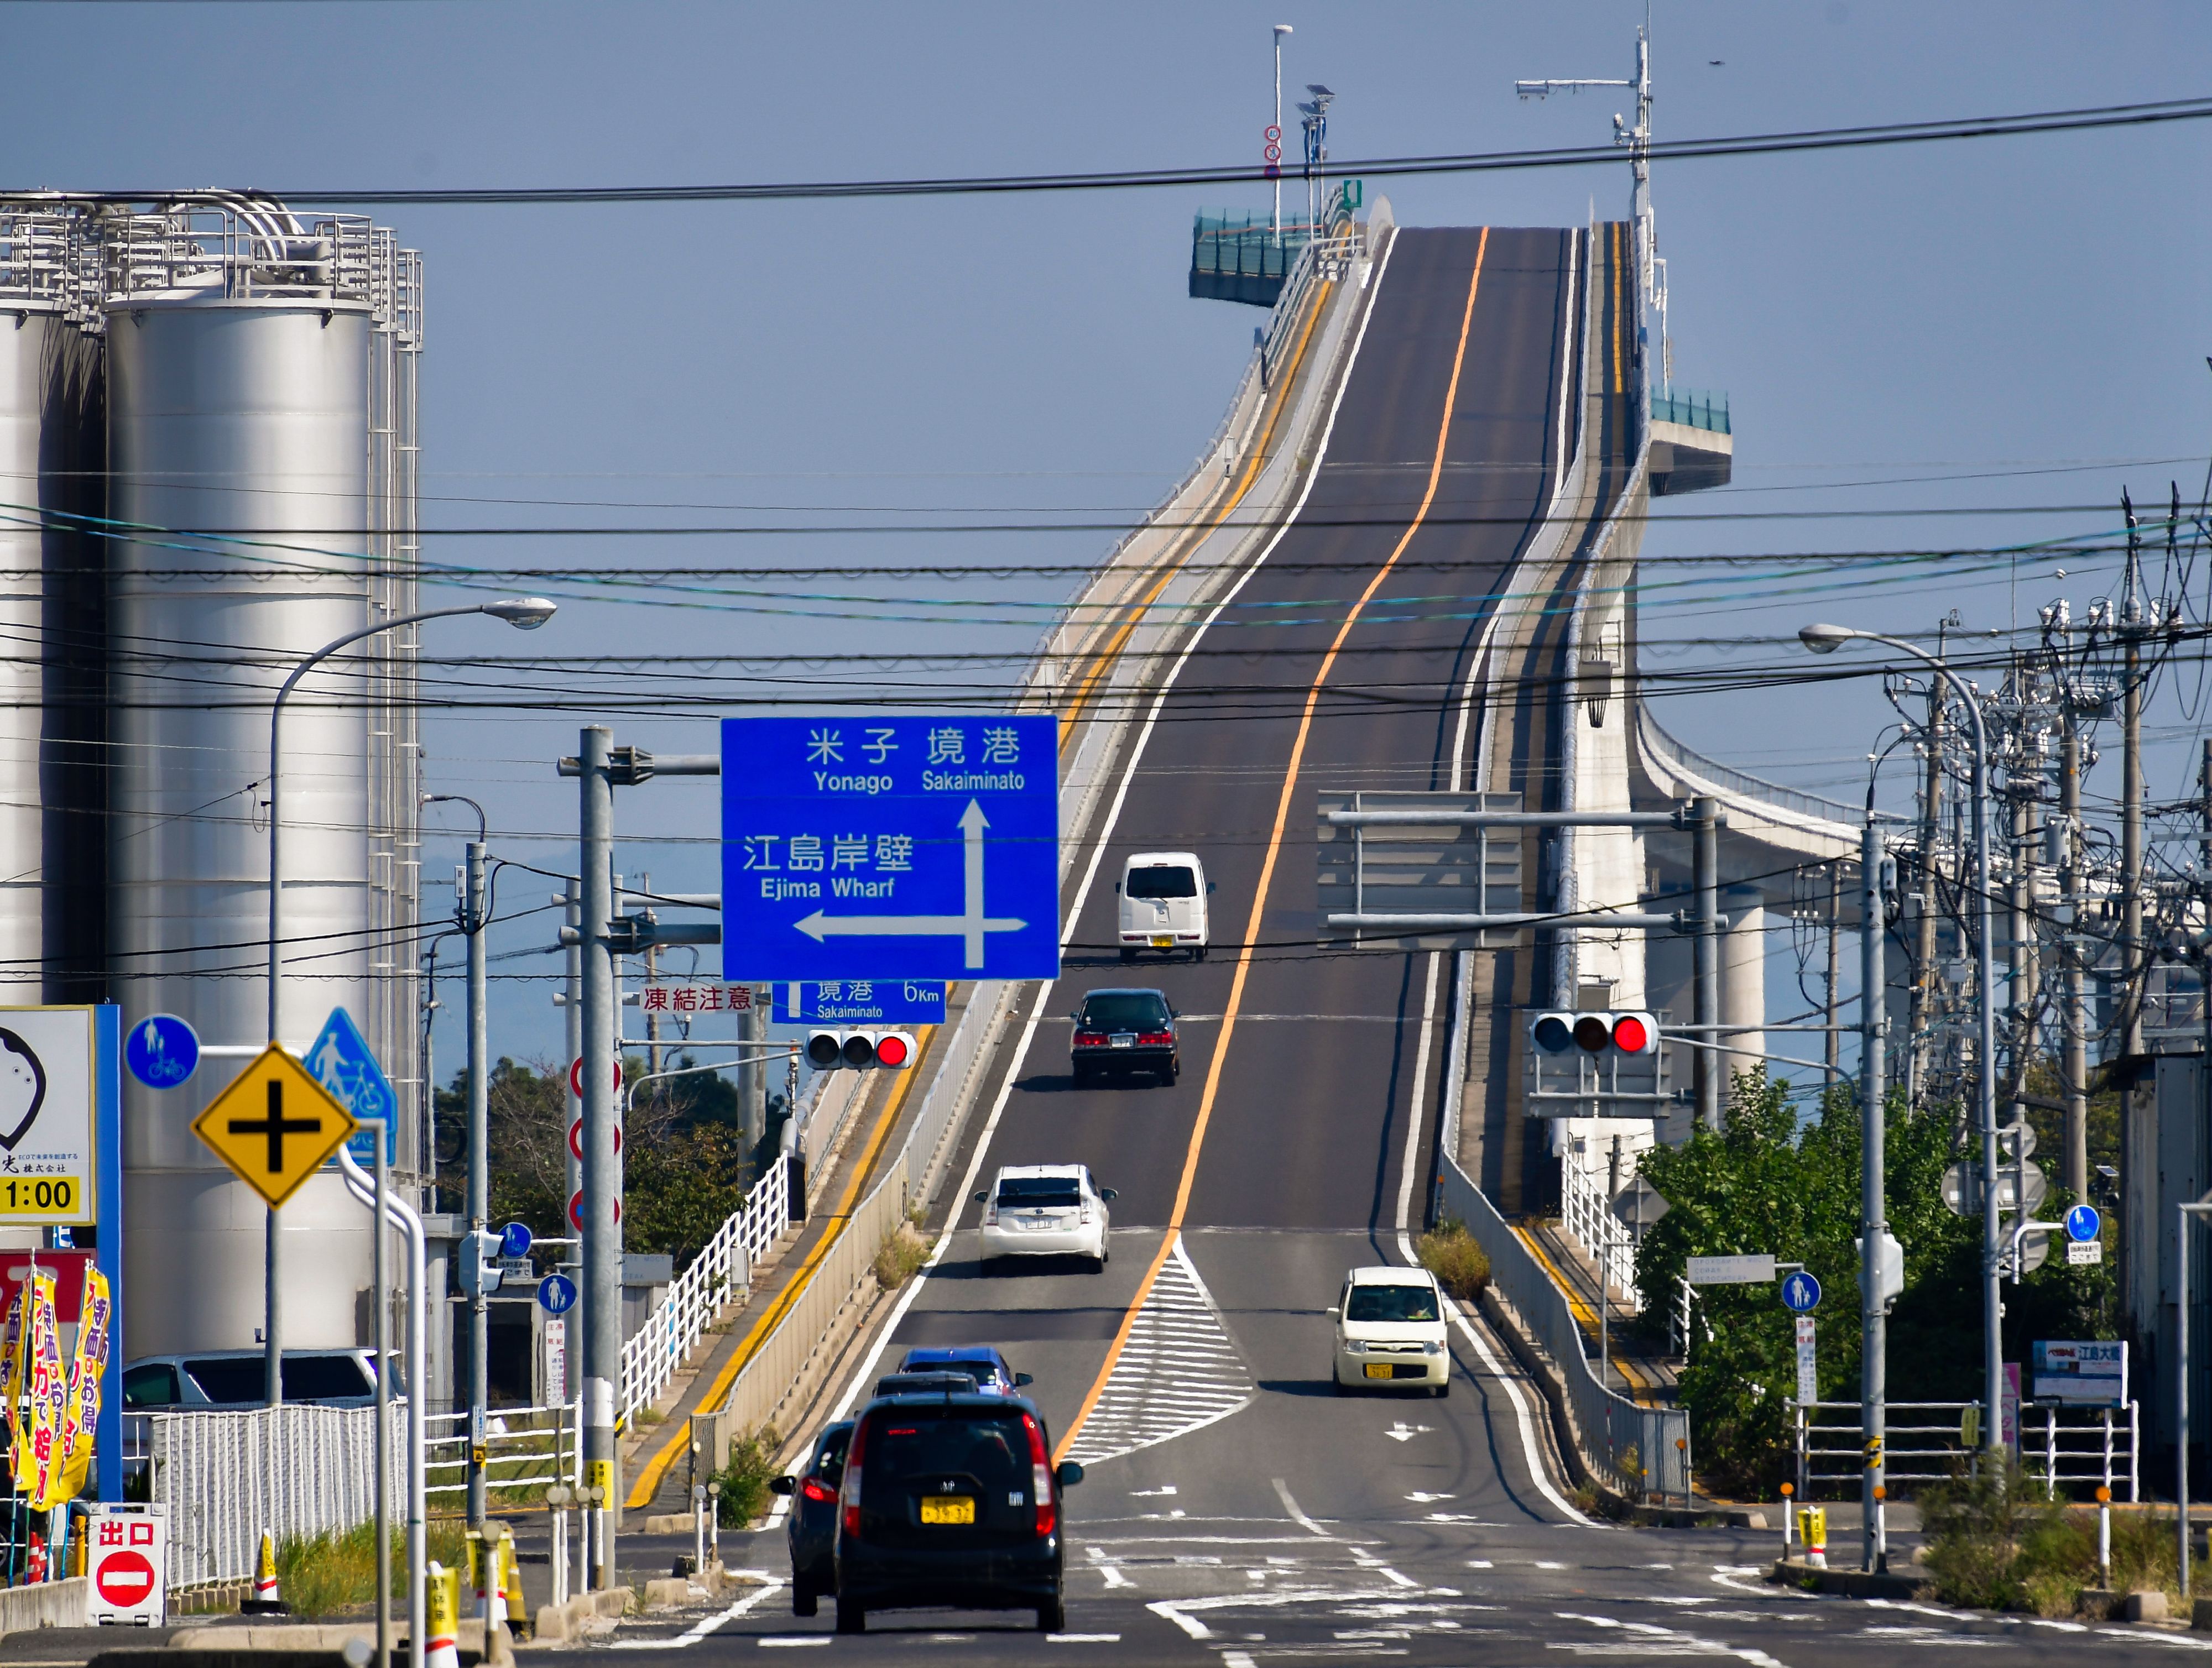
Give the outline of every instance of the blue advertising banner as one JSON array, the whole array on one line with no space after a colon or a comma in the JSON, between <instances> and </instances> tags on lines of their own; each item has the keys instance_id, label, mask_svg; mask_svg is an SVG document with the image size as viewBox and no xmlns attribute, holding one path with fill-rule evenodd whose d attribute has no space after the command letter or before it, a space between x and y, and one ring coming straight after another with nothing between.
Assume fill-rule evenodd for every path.
<instances>
[{"instance_id":1,"label":"blue advertising banner","mask_svg":"<svg viewBox=\"0 0 2212 1668\"><path fill-rule=\"evenodd\" d=\"M943 1023L946 1010L945 986L938 981L859 980L775 985L772 1018L778 1022L866 1025L908 1025Z\"/></svg>"},{"instance_id":2,"label":"blue advertising banner","mask_svg":"<svg viewBox=\"0 0 2212 1668\"><path fill-rule=\"evenodd\" d=\"M1059 969L1057 721L1050 716L902 714L725 719L722 727L724 978L817 982L1056 978Z\"/></svg>"}]
</instances>

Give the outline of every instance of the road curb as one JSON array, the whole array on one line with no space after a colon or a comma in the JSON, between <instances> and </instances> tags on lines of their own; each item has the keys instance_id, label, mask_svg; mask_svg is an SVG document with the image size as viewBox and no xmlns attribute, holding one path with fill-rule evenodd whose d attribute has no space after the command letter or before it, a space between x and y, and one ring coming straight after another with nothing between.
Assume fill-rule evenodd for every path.
<instances>
[{"instance_id":1,"label":"road curb","mask_svg":"<svg viewBox=\"0 0 2212 1668\"><path fill-rule=\"evenodd\" d=\"M1798 1560L1777 1560L1766 1577L1774 1583L1846 1597L1924 1602L1932 1598L1934 1581L1929 1575L1874 1572L1816 1567Z\"/></svg>"}]
</instances>

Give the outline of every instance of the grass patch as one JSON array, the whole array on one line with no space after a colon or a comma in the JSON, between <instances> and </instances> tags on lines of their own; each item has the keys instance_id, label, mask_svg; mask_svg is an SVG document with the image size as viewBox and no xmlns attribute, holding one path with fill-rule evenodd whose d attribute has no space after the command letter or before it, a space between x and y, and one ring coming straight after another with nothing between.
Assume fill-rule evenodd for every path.
<instances>
[{"instance_id":1,"label":"grass patch","mask_svg":"<svg viewBox=\"0 0 2212 1668\"><path fill-rule=\"evenodd\" d=\"M766 1426L732 1441L727 1464L714 1477L720 1485L718 1516L721 1526L732 1529L743 1526L766 1513L769 1495L769 1483L778 1473L774 1462L781 1441L773 1426Z\"/></svg>"},{"instance_id":2,"label":"grass patch","mask_svg":"<svg viewBox=\"0 0 2212 1668\"><path fill-rule=\"evenodd\" d=\"M929 1247L910 1222L902 1221L878 1248L872 1268L880 1288L886 1292L898 1289L928 1260Z\"/></svg>"},{"instance_id":3,"label":"grass patch","mask_svg":"<svg viewBox=\"0 0 2212 1668\"><path fill-rule=\"evenodd\" d=\"M2080 1589L2099 1586L2095 1508L2045 1498L2043 1484L2008 1456L2000 1466L1984 1455L1979 1476L1963 1475L1922 1492L1919 1503L1928 1542L1927 1563L1940 1597L1953 1604L2056 1617L2072 1614ZM2111 1586L2118 1591L2161 1590L2178 1605L2179 1591L2175 1520L2154 1513L2114 1511L2111 1528ZM2206 1564L2192 1562L2192 1586L2201 1582Z\"/></svg>"},{"instance_id":4,"label":"grass patch","mask_svg":"<svg viewBox=\"0 0 2212 1668\"><path fill-rule=\"evenodd\" d=\"M373 1523L365 1523L343 1532L283 1539L276 1550L281 1595L295 1614L313 1619L374 1604L375 1595L375 1535ZM427 1556L449 1567L465 1566L465 1525L456 1520L426 1525ZM403 1526L392 1534L392 1597L404 1598L408 1590L405 1532Z\"/></svg>"},{"instance_id":5,"label":"grass patch","mask_svg":"<svg viewBox=\"0 0 2212 1668\"><path fill-rule=\"evenodd\" d=\"M1491 1281L1491 1265L1487 1255L1462 1222L1446 1218L1418 1241L1418 1255L1422 1265L1434 1273L1446 1291L1463 1302L1473 1303Z\"/></svg>"}]
</instances>

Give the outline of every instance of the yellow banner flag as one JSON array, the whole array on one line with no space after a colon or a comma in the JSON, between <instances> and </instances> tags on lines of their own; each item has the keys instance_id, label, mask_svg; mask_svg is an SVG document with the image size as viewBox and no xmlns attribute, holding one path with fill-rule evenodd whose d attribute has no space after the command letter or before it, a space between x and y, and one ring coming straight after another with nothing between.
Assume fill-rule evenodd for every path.
<instances>
[{"instance_id":1,"label":"yellow banner flag","mask_svg":"<svg viewBox=\"0 0 2212 1668\"><path fill-rule=\"evenodd\" d=\"M34 1501L34 1506L46 1509L76 1497L83 1488L94 1454L95 1432L100 1403L100 1383L110 1350L112 1304L108 1283L97 1268L88 1262L84 1267L78 1332L68 1382L66 1410L61 1428L61 1457L51 1499Z\"/></svg>"},{"instance_id":2,"label":"yellow banner flag","mask_svg":"<svg viewBox=\"0 0 2212 1668\"><path fill-rule=\"evenodd\" d=\"M40 1268L27 1285L24 1365L28 1399L27 1415L18 1428L16 1478L17 1492L31 1495L34 1509L50 1507L60 1465L57 1444L67 1401L67 1379L62 1357L54 1275Z\"/></svg>"}]
</instances>

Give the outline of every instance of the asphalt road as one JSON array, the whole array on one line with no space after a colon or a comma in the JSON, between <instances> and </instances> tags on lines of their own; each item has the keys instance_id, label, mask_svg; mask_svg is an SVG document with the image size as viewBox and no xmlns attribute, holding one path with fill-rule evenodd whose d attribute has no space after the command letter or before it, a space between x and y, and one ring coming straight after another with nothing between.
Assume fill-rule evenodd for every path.
<instances>
[{"instance_id":1,"label":"asphalt road","mask_svg":"<svg viewBox=\"0 0 2212 1668\"><path fill-rule=\"evenodd\" d=\"M779 1586L716 1610L624 1623L616 1644L714 1657L811 1647L851 1657L1073 1658L1247 1665L1311 1657L1462 1663L1710 1654L1763 1664L1868 1663L1914 1643L2004 1645L2021 1661L2075 1659L2083 1641L2056 1627L1781 1594L1756 1578L1777 1538L1756 1532L1631 1531L1584 1521L1547 1470L1535 1399L1497 1341L1462 1324L1447 1398L1334 1392L1326 1308L1346 1268L1403 1259L1427 1177L1446 971L1434 955L1316 950L1312 818L1320 790L1447 788L1472 738L1462 694L1489 595L1534 531L1552 489L1570 234L1545 230L1404 230L1389 253L1322 461L1299 515L1206 631L1161 700L1109 821L1073 864L1066 970L1012 1028L968 1186L987 1186L998 1165L1079 1161L1118 1192L1109 1266L986 1273L976 1259L972 1204L905 1298L887 1345L994 1342L1028 1373L1059 1449L1090 1471L1069 1499L1067 1635L1048 1647L1016 1615L879 1614L861 1639L835 1637L831 1615L796 1621ZM1115 879L1127 853L1160 848L1198 851L1214 882L1212 959L1124 967L1113 949ZM1184 1014L1181 1083L1073 1086L1066 1017L1088 989L1157 985ZM724 1547L727 1562L787 1575L779 1530ZM2100 1656L2128 1657L2125 1630L2096 1641Z\"/></svg>"}]
</instances>

